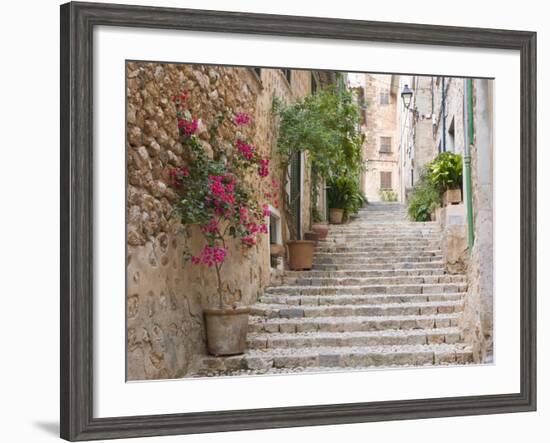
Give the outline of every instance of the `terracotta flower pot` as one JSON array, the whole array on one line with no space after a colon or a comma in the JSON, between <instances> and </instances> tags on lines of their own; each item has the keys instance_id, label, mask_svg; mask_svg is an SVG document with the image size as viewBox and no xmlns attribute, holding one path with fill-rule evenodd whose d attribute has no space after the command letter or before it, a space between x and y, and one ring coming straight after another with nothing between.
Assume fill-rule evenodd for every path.
<instances>
[{"instance_id":1,"label":"terracotta flower pot","mask_svg":"<svg viewBox=\"0 0 550 443\"><path fill-rule=\"evenodd\" d=\"M208 308L204 310L206 326L208 352L213 355L218 356L242 354L246 349L246 340L248 325L248 319L250 311L249 307L229 307L225 308Z\"/></svg>"},{"instance_id":2,"label":"terracotta flower pot","mask_svg":"<svg viewBox=\"0 0 550 443\"><path fill-rule=\"evenodd\" d=\"M313 257L315 245L315 242L308 240L299 240L287 242L288 252L288 265L291 270L310 270L313 265Z\"/></svg>"},{"instance_id":3,"label":"terracotta flower pot","mask_svg":"<svg viewBox=\"0 0 550 443\"><path fill-rule=\"evenodd\" d=\"M344 209L334 208L330 208L329 211L329 220L331 224L341 224L343 221L344 213Z\"/></svg>"},{"instance_id":4,"label":"terracotta flower pot","mask_svg":"<svg viewBox=\"0 0 550 443\"><path fill-rule=\"evenodd\" d=\"M318 234L319 238L319 240L325 240L327 237L329 230L327 225L318 223L312 225L312 230Z\"/></svg>"},{"instance_id":5,"label":"terracotta flower pot","mask_svg":"<svg viewBox=\"0 0 550 443\"><path fill-rule=\"evenodd\" d=\"M306 232L304 235L304 239L306 240L310 240L314 242L315 242L316 245L319 239L319 235L317 232L313 231L311 232Z\"/></svg>"},{"instance_id":6,"label":"terracotta flower pot","mask_svg":"<svg viewBox=\"0 0 550 443\"><path fill-rule=\"evenodd\" d=\"M444 194L443 199L445 205L461 203L462 199L462 193L460 188L458 189L451 189L447 190Z\"/></svg>"}]
</instances>

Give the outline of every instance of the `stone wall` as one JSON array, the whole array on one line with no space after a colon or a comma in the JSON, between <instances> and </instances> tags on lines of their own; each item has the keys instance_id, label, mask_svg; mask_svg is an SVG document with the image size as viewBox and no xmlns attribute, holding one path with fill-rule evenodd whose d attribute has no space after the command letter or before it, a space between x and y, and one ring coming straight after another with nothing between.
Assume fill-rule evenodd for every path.
<instances>
[{"instance_id":1,"label":"stone wall","mask_svg":"<svg viewBox=\"0 0 550 443\"><path fill-rule=\"evenodd\" d=\"M253 69L216 66L146 63L127 63L127 347L127 378L131 380L181 377L196 371L199 357L205 354L205 335L202 308L215 302L216 286L212 269L194 265L184 260L184 251L188 246L196 254L203 243L196 227L182 226L172 212L178 198L169 185L168 169L186 164L186 151L178 140L176 110L171 98L185 90L189 92L189 107L194 117L200 119L198 135L207 152L212 149L208 144L207 131L216 115L226 109L232 114L245 112L253 116L253 123L245 130L262 156L269 156L276 146L276 129L271 110L273 94L286 97L290 101L310 92L310 71L293 71L290 85L280 69L262 69L259 76ZM249 304L269 282L269 239L263 235L251 249L243 249L238 242L231 244L222 271L231 302ZM234 128L228 122L220 128L222 143L231 147L235 138ZM302 225L310 225L308 201L303 206ZM275 158L271 166L273 178L281 178ZM260 194L274 191L269 184L263 189L258 182L255 186ZM282 200L279 193L268 198L272 204ZM304 195L310 196L306 184Z\"/></svg>"},{"instance_id":2,"label":"stone wall","mask_svg":"<svg viewBox=\"0 0 550 443\"><path fill-rule=\"evenodd\" d=\"M494 267L493 222L493 105L493 85L491 80L474 80L474 140L471 148L472 166L472 194L473 200L474 234L475 238L467 270L469 286L465 301L463 324L465 339L474 346L474 357L476 362L490 362L493 358L493 328L494 298L493 289Z\"/></svg>"}]
</instances>

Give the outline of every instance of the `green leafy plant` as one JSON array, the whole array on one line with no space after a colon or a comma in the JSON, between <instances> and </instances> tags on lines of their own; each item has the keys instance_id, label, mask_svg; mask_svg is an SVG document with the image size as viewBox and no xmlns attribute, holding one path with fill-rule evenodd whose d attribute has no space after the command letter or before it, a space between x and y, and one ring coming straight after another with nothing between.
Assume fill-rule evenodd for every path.
<instances>
[{"instance_id":1,"label":"green leafy plant","mask_svg":"<svg viewBox=\"0 0 550 443\"><path fill-rule=\"evenodd\" d=\"M440 206L441 202L440 194L438 190L425 174L423 175L414 187L412 192L409 197L408 208L408 214L410 219L414 221L429 221L431 218L431 213Z\"/></svg>"},{"instance_id":2,"label":"green leafy plant","mask_svg":"<svg viewBox=\"0 0 550 443\"><path fill-rule=\"evenodd\" d=\"M397 202L398 198L398 196L396 192L392 190L386 189L380 189L379 192L380 197L382 201L391 202Z\"/></svg>"},{"instance_id":3,"label":"green leafy plant","mask_svg":"<svg viewBox=\"0 0 550 443\"><path fill-rule=\"evenodd\" d=\"M444 193L447 189L456 189L462 187L462 180L463 170L462 157L460 154L456 154L449 152L442 152L431 162L427 164L426 168L427 178L430 182L438 190L440 194Z\"/></svg>"},{"instance_id":4,"label":"green leafy plant","mask_svg":"<svg viewBox=\"0 0 550 443\"><path fill-rule=\"evenodd\" d=\"M366 202L366 196L360 191L358 177L342 176L330 177L327 182L328 190L327 188L328 203L330 208L344 209L345 213L349 214L357 212L359 208L363 206Z\"/></svg>"},{"instance_id":5,"label":"green leafy plant","mask_svg":"<svg viewBox=\"0 0 550 443\"><path fill-rule=\"evenodd\" d=\"M283 174L280 187L285 191L290 178L289 166L301 152L307 152L313 174L312 199L314 207L317 197L319 180L331 177L356 176L362 168L362 149L363 137L359 131L360 112L349 91L332 85L313 95L307 96L291 105L287 105L275 96L273 100L273 112L278 118L279 129L277 144L277 152ZM289 230L291 240L295 240L297 232L292 211L296 207L289 194L284 191L283 200L283 209Z\"/></svg>"}]
</instances>

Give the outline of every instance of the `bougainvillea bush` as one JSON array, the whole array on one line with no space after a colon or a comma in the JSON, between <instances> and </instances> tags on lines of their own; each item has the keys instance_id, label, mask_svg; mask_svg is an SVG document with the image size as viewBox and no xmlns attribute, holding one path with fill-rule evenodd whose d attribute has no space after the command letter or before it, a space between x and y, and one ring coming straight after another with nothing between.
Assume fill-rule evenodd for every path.
<instances>
[{"instance_id":1,"label":"bougainvillea bush","mask_svg":"<svg viewBox=\"0 0 550 443\"><path fill-rule=\"evenodd\" d=\"M232 123L235 129L235 138L232 148L221 147L219 143L218 129L230 112L226 111L216 119L209 131L211 145L214 149L214 153L207 153L197 136L199 121L192 116L187 107L188 94L184 93L172 98L176 107L177 123L182 144L189 152L189 161L187 166L171 169L169 173L172 187L177 191L179 198L176 211L183 225L199 225L205 243L197 255L188 250L185 257L196 265L203 265L214 269L216 273L220 308L224 306L223 293L222 268L228 253L228 239L239 239L243 248L250 247L256 244L258 235L268 233L266 219L269 215L268 205L259 201L259 193L250 184L248 179L254 174L263 179L269 175L269 159L261 157L256 149L240 130L244 126L251 124L251 117L241 112L233 116Z\"/></svg>"}]
</instances>

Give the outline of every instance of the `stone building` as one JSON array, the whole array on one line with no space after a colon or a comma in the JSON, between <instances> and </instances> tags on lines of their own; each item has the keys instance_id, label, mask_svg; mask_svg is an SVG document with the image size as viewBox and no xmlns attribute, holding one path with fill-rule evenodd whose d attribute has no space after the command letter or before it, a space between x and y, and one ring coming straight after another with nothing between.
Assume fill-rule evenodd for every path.
<instances>
[{"instance_id":1,"label":"stone building","mask_svg":"<svg viewBox=\"0 0 550 443\"><path fill-rule=\"evenodd\" d=\"M231 294L232 302L250 304L270 281L270 243L283 244L287 237L284 215L278 206L282 202L281 189L276 189L283 173L274 154L276 146L276 124L272 111L273 96L290 103L334 80L333 74L306 70L243 68L199 65L128 62L127 67L127 311L127 379L132 380L182 377L195 371L199 360L205 353L205 333L202 310L216 293L215 279L207 267L192 265L183 258L186 247L196 250L200 247L200 235L183 236L182 231L199 234L193 226L182 226L172 212L178 196L169 185L168 169L186 164L186 152L179 140L175 106L171 100L172 96L188 90L190 111L199 121L198 137L206 150L212 152L212 147L208 145L208 131L217 115L226 110L231 115L244 112L252 116L252 123L245 131L263 157L271 157L271 176L267 186L258 183L256 188L268 196L271 209L270 234L259 239L256 245L244 252L237 243L230 245L224 268L227 292ZM310 177L307 156L302 156L293 167L293 189L300 194L297 222L303 234L311 225ZM235 131L224 122L220 128L221 143L232 147Z\"/></svg>"},{"instance_id":2,"label":"stone building","mask_svg":"<svg viewBox=\"0 0 550 443\"><path fill-rule=\"evenodd\" d=\"M464 308L463 327L466 340L474 346L474 357L477 362L491 361L493 352L493 149L492 141L493 121L492 80L425 76L399 76L399 91L403 90L406 85L414 92L408 109L401 102L399 114L399 123L402 133L400 144L400 168L402 176L400 195L404 201L423 172L425 165L441 152L451 152L463 155L464 172L468 167L471 172L471 191L469 195L465 179L462 191L463 203L445 206L436 212L436 219L443 229L442 246L448 272L467 272L469 285ZM471 214L468 209L468 202L471 202ZM467 90L471 81L471 91Z\"/></svg>"},{"instance_id":3,"label":"stone building","mask_svg":"<svg viewBox=\"0 0 550 443\"><path fill-rule=\"evenodd\" d=\"M348 74L348 84L361 104L364 111L362 117L361 130L365 137L363 152L363 158L366 168L361 181L362 189L370 202L376 202L382 199L382 191L391 191L397 193L400 188L399 149L399 139L397 110L400 103L395 76L382 74L362 74Z\"/></svg>"}]
</instances>

